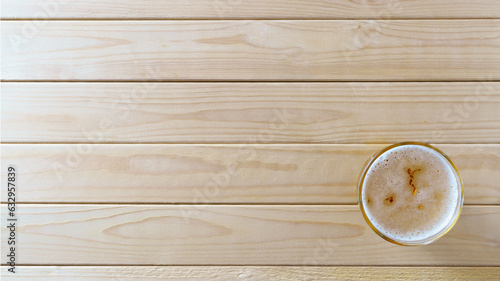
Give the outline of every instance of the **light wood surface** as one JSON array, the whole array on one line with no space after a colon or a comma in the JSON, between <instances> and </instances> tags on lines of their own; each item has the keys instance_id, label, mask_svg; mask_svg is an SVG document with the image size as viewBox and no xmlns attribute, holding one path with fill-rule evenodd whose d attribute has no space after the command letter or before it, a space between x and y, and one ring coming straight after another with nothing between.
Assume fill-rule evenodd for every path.
<instances>
[{"instance_id":1,"label":"light wood surface","mask_svg":"<svg viewBox=\"0 0 500 281\"><path fill-rule=\"evenodd\" d=\"M2 18L14 18L35 19L39 18L68 19L181 19L189 18L202 19L225 19L232 18L255 19L298 19L302 18L315 19L345 19L354 18L358 19L367 18L387 19L410 18L500 18L500 10L496 1L492 0L438 0L422 0L418 1L404 0L377 1L319 0L315 1L299 0L290 0L285 3L279 0L216 0L212 1L200 0L170 0L166 1L158 0L106 0L100 1L92 0L70 1L66 0L48 1L26 0L21 1L11 0L3 0L2 5ZM49 5L43 3L54 3Z\"/></svg>"},{"instance_id":2,"label":"light wood surface","mask_svg":"<svg viewBox=\"0 0 500 281\"><path fill-rule=\"evenodd\" d=\"M211 280L220 281L225 280L229 281L240 280L274 280L278 281L315 280L391 280L399 281L420 280L500 280L500 267L365 267L361 266L351 267L344 266L340 267L331 266L327 267L323 266L318 267L310 266L305 267L291 266L103 266L79 266L75 267L69 266L48 266L44 267L30 266L22 266L15 277L7 276L2 280L23 281L33 280L42 281L57 281L61 280L84 281L131 280L137 281L156 280Z\"/></svg>"},{"instance_id":3,"label":"light wood surface","mask_svg":"<svg viewBox=\"0 0 500 281\"><path fill-rule=\"evenodd\" d=\"M244 0L81 0L6 0L2 2L1 94L2 226L5 222L6 167L13 164L17 170L17 275L6 272L7 227L2 228L1 280L44 281L83 280L500 280L500 5L494 0L322 0L314 1ZM382 240L366 224L357 205L356 186L363 165L380 148L399 141L420 141L432 143L449 155L460 171L465 187L465 204L461 217L452 231L433 244L419 247L400 247Z\"/></svg>"},{"instance_id":4,"label":"light wood surface","mask_svg":"<svg viewBox=\"0 0 500 281\"><path fill-rule=\"evenodd\" d=\"M500 83L494 82L412 83L2 83L2 140L9 142L178 142L201 143L282 143L287 142L360 143L391 143L410 140L439 143L500 143Z\"/></svg>"},{"instance_id":5,"label":"light wood surface","mask_svg":"<svg viewBox=\"0 0 500 281\"><path fill-rule=\"evenodd\" d=\"M316 206L219 205L160 205L156 206L132 205L23 205L18 211L20 218L18 232L19 254L22 258L21 265L67 265L78 264L139 265L143 264L154 265L332 265L415 265L500 266L500 206L464 206L460 219L452 230L437 242L423 247L406 247L392 245L376 235L367 225L357 206ZM6 238L6 229L1 230ZM3 250L7 243L2 243Z\"/></svg>"},{"instance_id":6,"label":"light wood surface","mask_svg":"<svg viewBox=\"0 0 500 281\"><path fill-rule=\"evenodd\" d=\"M366 80L381 81L402 80L406 81L479 80L500 80L500 20L375 20L303 21L299 20L255 21L242 20L234 21L186 21L45 21L43 27L34 27L32 33L26 33L31 22L21 21L2 22L2 55L2 79L19 81L34 80L89 80L96 81L125 80L144 81L167 80L180 81L193 80L230 81L291 81L295 80L308 81L362 81ZM17 33L16 44L8 44Z\"/></svg>"},{"instance_id":7,"label":"light wood surface","mask_svg":"<svg viewBox=\"0 0 500 281\"><path fill-rule=\"evenodd\" d=\"M2 165L13 164L18 167L22 182L22 192L19 198L20 202L63 202L144 203L301 203L357 204L357 183L362 169L371 156L387 145L266 145L260 144L238 145L166 145L70 144L62 145L13 144L2 146ZM500 145L461 145L437 145L454 161L462 176L465 193L465 204L500 204Z\"/></svg>"}]
</instances>

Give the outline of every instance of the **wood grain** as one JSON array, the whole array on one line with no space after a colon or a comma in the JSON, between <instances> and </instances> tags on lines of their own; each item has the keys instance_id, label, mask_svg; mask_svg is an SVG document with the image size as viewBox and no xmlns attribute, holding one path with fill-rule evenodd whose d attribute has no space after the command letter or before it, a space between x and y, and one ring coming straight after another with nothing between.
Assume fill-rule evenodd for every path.
<instances>
[{"instance_id":1,"label":"wood grain","mask_svg":"<svg viewBox=\"0 0 500 281\"><path fill-rule=\"evenodd\" d=\"M251 1L233 0L215 0L211 1L201 0L171 0L167 1L155 0L143 0L139 2L131 0L105 0L101 1L91 0L73 1L59 0L48 1L26 0L21 1L11 0L3 0L2 5L2 18L7 19L23 18L81 19L107 19L111 18L130 19L226 19L230 18L247 19L263 18L268 19L298 19L302 18L319 19L377 18L382 19L415 18L500 18L500 10L495 0L482 0L478 1L468 0L441 0L437 1L427 0L416 1L406 0L366 1L330 0L309 1L303 0L291 0L284 3L278 0L255 0Z\"/></svg>"},{"instance_id":2,"label":"wood grain","mask_svg":"<svg viewBox=\"0 0 500 281\"><path fill-rule=\"evenodd\" d=\"M500 143L500 82L411 83L2 83L2 140L9 142L128 142L239 143L318 143L386 143L410 140L438 143Z\"/></svg>"},{"instance_id":3,"label":"wood grain","mask_svg":"<svg viewBox=\"0 0 500 281\"><path fill-rule=\"evenodd\" d=\"M417 280L496 280L500 279L500 267L370 267L357 266L353 267L341 266L343 267L327 266L316 267L286 266L42 266L20 266L16 275L4 275L2 280L25 281L31 280L46 281L56 281L63 280L84 281L88 280L95 281L121 280L141 281L152 280L204 280L221 281L226 280L230 281L239 280L274 280L278 281L313 280L390 280L398 281Z\"/></svg>"},{"instance_id":4,"label":"wood grain","mask_svg":"<svg viewBox=\"0 0 500 281\"><path fill-rule=\"evenodd\" d=\"M420 247L405 247L394 245L377 236L364 221L358 206L312 206L222 205L218 206L210 205L143 206L133 205L18 205L18 245L19 265L72 265L76 264L95 265L311 265L410 265L500 266L500 206L465 206L455 227L444 237L432 244ZM2 228L4 234L8 229ZM3 240L2 247L7 245Z\"/></svg>"},{"instance_id":5,"label":"wood grain","mask_svg":"<svg viewBox=\"0 0 500 281\"><path fill-rule=\"evenodd\" d=\"M57 145L2 145L2 164L17 166L21 188L18 200L24 202L42 202L173 203L309 203L357 204L356 186L362 169L371 156L387 145L117 145L85 145L79 144ZM465 191L465 204L500 204L500 145L438 145L454 162L462 175Z\"/></svg>"},{"instance_id":6,"label":"wood grain","mask_svg":"<svg viewBox=\"0 0 500 281\"><path fill-rule=\"evenodd\" d=\"M175 81L208 80L217 81L361 81L399 80L410 81L443 81L500 80L500 20L370 20L308 21L294 20L260 21L239 20L235 21L44 21L38 27L34 21L10 21L2 23L2 74L4 80L14 81L25 80L123 81L127 80L142 81L170 80Z\"/></svg>"}]
</instances>

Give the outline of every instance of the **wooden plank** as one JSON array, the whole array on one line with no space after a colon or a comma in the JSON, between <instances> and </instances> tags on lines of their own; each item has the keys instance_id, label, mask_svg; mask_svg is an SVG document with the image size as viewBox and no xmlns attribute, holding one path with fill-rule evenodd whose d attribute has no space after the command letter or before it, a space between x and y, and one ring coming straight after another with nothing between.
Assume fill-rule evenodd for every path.
<instances>
[{"instance_id":1,"label":"wooden plank","mask_svg":"<svg viewBox=\"0 0 500 281\"><path fill-rule=\"evenodd\" d=\"M135 203L139 202L160 203L313 203L357 204L356 186L362 169L371 156L387 145L80 145L19 145L2 145L2 164L17 166L20 183L19 202L82 202ZM450 156L460 171L465 187L465 204L500 204L500 145L440 145L437 146Z\"/></svg>"},{"instance_id":2,"label":"wooden plank","mask_svg":"<svg viewBox=\"0 0 500 281\"><path fill-rule=\"evenodd\" d=\"M431 245L419 247L405 247L392 244L382 239L368 227L357 206L329 206L313 205L309 206L225 205L160 205L156 206L132 205L18 205L18 245L19 265L145 265L320 265L411 265L500 266L500 206L465 206L457 225L445 236ZM2 247L6 247L6 241L2 241ZM8 228L2 228L2 233L6 232Z\"/></svg>"},{"instance_id":3,"label":"wooden plank","mask_svg":"<svg viewBox=\"0 0 500 281\"><path fill-rule=\"evenodd\" d=\"M500 82L482 82L424 83L410 82L406 83L2 83L2 140L9 142L174 142L205 143L294 143L298 142L347 143L386 143L410 140L438 143L500 143Z\"/></svg>"},{"instance_id":4,"label":"wooden plank","mask_svg":"<svg viewBox=\"0 0 500 281\"><path fill-rule=\"evenodd\" d=\"M244 20L228 21L188 21L43 21L39 27L32 21L11 21L2 23L2 43L2 74L4 80L90 80L94 81L157 80L185 81L190 80L301 81L390 80L419 81L466 80L500 80L500 20L375 20L303 21L299 20L253 21Z\"/></svg>"},{"instance_id":5,"label":"wooden plank","mask_svg":"<svg viewBox=\"0 0 500 281\"><path fill-rule=\"evenodd\" d=\"M306 267L298 266L20 266L16 274L4 275L2 280L25 281L37 280L42 281L57 281L61 280L86 281L107 281L111 278L120 278L112 280L127 280L140 281L161 279L162 280L211 280L215 281L232 280L309 280L393 280L397 281L420 280L500 280L500 267L370 267L359 266L349 267L322 266L318 267L310 266ZM5 272L6 268L2 266L2 272Z\"/></svg>"},{"instance_id":6,"label":"wooden plank","mask_svg":"<svg viewBox=\"0 0 500 281\"><path fill-rule=\"evenodd\" d=\"M7 19L23 18L62 19L172 19L226 19L230 18L247 19L298 19L302 18L319 19L379 18L384 19L413 18L500 18L500 10L496 2L492 0L475 1L471 0L443 0L437 1L427 0L415 1L407 0L373 1L323 0L313 2L304 0L291 0L284 3L278 0L255 0L251 1L231 0L216 0L212 1L198 0L185 1L181 0L143 0L139 2L131 0L105 0L101 1L91 0L74 1L56 0L49 1L27 0L20 1L12 0L3 0L2 5L2 18Z\"/></svg>"}]
</instances>

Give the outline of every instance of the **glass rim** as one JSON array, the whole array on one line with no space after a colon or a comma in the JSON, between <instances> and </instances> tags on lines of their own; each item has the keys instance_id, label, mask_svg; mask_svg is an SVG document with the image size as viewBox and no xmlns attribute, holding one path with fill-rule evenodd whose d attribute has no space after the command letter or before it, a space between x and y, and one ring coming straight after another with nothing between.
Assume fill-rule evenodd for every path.
<instances>
[{"instance_id":1,"label":"glass rim","mask_svg":"<svg viewBox=\"0 0 500 281\"><path fill-rule=\"evenodd\" d=\"M463 205L464 193L463 183L457 168L450 158L443 152L437 148L427 143L411 141L392 144L382 149L377 152L368 160L363 169L358 184L358 203L364 218L367 223L374 232L387 241L402 246L416 246L430 244L448 233L456 223L461 213ZM423 146L433 150L443 157L452 167L458 180L460 192L459 201L455 210L453 220L445 227L438 232L438 233L427 238L410 242L406 241L399 241L386 236L377 229L371 222L366 214L362 197L362 191L366 175L370 167L371 167L375 160L387 151L397 147L403 146L406 145L410 145Z\"/></svg>"}]
</instances>

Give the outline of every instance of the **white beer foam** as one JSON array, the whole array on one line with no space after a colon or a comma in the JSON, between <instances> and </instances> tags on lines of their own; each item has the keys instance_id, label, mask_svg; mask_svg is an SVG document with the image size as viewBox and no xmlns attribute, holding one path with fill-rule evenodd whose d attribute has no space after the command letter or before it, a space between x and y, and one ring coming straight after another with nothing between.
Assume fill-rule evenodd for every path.
<instances>
[{"instance_id":1,"label":"white beer foam","mask_svg":"<svg viewBox=\"0 0 500 281\"><path fill-rule=\"evenodd\" d=\"M453 219L461 196L461 189L459 179L450 163L439 153L425 146L413 145L404 145L396 147L385 152L376 159L369 168L365 177L362 189L362 199L366 215L374 227L385 236L394 240L411 242L426 239L438 233L449 225ZM412 182L416 190L414 195L414 188L410 184L410 174L414 176Z\"/></svg>"}]
</instances>

